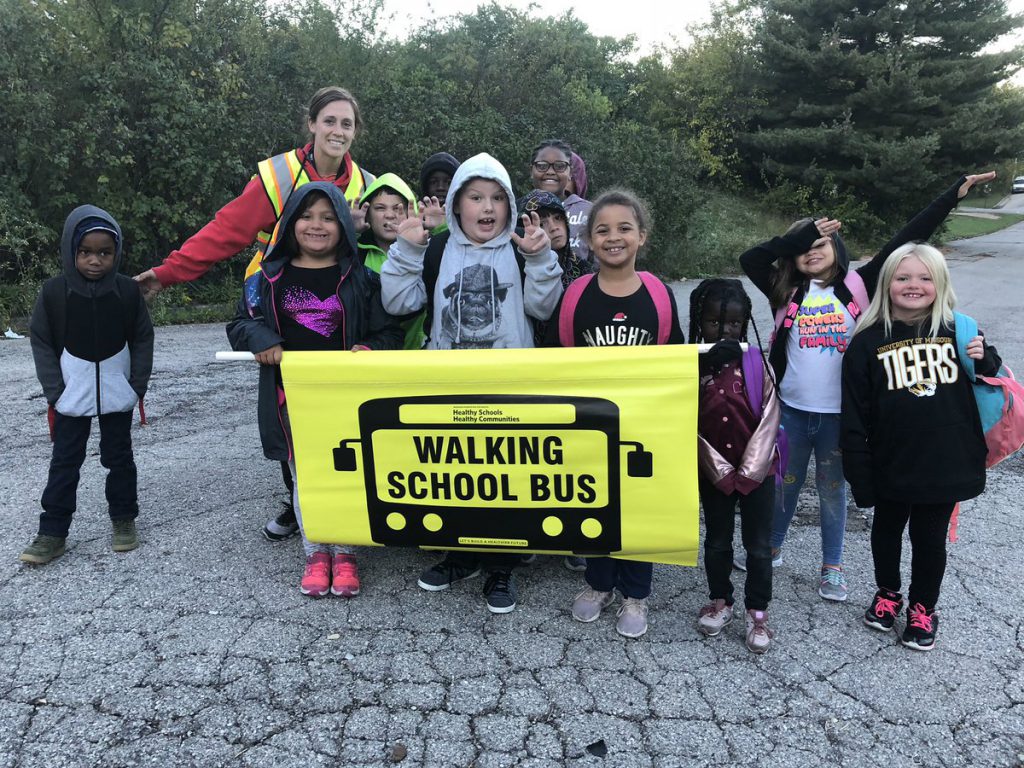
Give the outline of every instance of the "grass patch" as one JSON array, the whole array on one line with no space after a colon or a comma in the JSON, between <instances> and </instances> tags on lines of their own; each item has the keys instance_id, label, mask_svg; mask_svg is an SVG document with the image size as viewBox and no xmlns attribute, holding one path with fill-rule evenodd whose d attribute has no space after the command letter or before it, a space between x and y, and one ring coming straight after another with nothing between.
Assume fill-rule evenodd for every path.
<instances>
[{"instance_id":1,"label":"grass patch","mask_svg":"<svg viewBox=\"0 0 1024 768\"><path fill-rule=\"evenodd\" d=\"M704 195L704 201L696 210L689 221L686 236L682 243L670 245L661 253L655 270L670 278L701 278L722 275L739 274L739 256L750 247L785 231L793 221L753 204L748 197L742 197L709 188Z\"/></svg>"},{"instance_id":2,"label":"grass patch","mask_svg":"<svg viewBox=\"0 0 1024 768\"><path fill-rule=\"evenodd\" d=\"M945 240L950 241L983 235L998 231L1024 220L1024 215L1016 214L1000 214L995 219L983 218L978 218L966 215L951 215L946 222Z\"/></svg>"}]
</instances>

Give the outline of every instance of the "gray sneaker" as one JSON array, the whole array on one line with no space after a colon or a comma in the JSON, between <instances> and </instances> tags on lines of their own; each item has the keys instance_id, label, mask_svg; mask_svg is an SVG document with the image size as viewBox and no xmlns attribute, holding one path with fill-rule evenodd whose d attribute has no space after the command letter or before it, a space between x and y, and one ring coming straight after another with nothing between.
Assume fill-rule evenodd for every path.
<instances>
[{"instance_id":1,"label":"gray sneaker","mask_svg":"<svg viewBox=\"0 0 1024 768\"><path fill-rule=\"evenodd\" d=\"M822 567L819 588L819 595L825 599L833 601L842 602L846 601L848 594L848 589L844 574L841 568L827 567Z\"/></svg>"},{"instance_id":2,"label":"gray sneaker","mask_svg":"<svg viewBox=\"0 0 1024 768\"><path fill-rule=\"evenodd\" d=\"M112 543L112 549L116 552L122 552L134 550L139 546L139 540L134 519L117 519L112 521L113 530Z\"/></svg>"},{"instance_id":3,"label":"gray sneaker","mask_svg":"<svg viewBox=\"0 0 1024 768\"><path fill-rule=\"evenodd\" d=\"M586 559L582 557L574 555L568 555L564 557L563 563L566 569L576 572L582 572L586 571L587 565Z\"/></svg>"},{"instance_id":4,"label":"gray sneaker","mask_svg":"<svg viewBox=\"0 0 1024 768\"><path fill-rule=\"evenodd\" d=\"M747 571L746 562L747 556L745 551L737 550L734 555L733 561L733 565L736 570L743 571ZM778 567L782 564L783 560L781 549L772 548L772 567Z\"/></svg>"},{"instance_id":5,"label":"gray sneaker","mask_svg":"<svg viewBox=\"0 0 1024 768\"><path fill-rule=\"evenodd\" d=\"M715 599L700 609L698 615L698 628L700 632L709 637L717 636L725 626L733 620L733 607L726 604L725 599Z\"/></svg>"},{"instance_id":6,"label":"gray sneaker","mask_svg":"<svg viewBox=\"0 0 1024 768\"><path fill-rule=\"evenodd\" d=\"M33 540L27 548L20 554L19 559L23 562L34 564L46 564L65 553L65 538L51 536L39 534Z\"/></svg>"},{"instance_id":7,"label":"gray sneaker","mask_svg":"<svg viewBox=\"0 0 1024 768\"><path fill-rule=\"evenodd\" d=\"M616 630L620 635L630 638L637 638L645 634L648 629L648 608L647 599L625 598L617 613L618 620L616 626Z\"/></svg>"},{"instance_id":8,"label":"gray sneaker","mask_svg":"<svg viewBox=\"0 0 1024 768\"><path fill-rule=\"evenodd\" d=\"M593 622L599 617L602 610L610 605L614 600L614 592L602 592L588 587L576 596L572 605L572 615L575 620L585 623Z\"/></svg>"}]
</instances>

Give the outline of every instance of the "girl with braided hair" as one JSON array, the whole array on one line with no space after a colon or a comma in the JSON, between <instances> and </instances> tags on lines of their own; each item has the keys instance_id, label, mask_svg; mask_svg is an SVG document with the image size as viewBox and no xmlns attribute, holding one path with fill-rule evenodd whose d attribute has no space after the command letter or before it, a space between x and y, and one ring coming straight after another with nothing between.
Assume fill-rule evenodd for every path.
<instances>
[{"instance_id":1,"label":"girl with braided hair","mask_svg":"<svg viewBox=\"0 0 1024 768\"><path fill-rule=\"evenodd\" d=\"M733 537L737 504L740 512L742 537L748 560L745 593L746 624L745 641L750 652L763 653L770 647L772 633L767 624L767 610L772 588L771 537L776 477L781 458L777 443L781 413L772 374L758 346L750 345L744 354L739 343L746 340L748 326L752 324L751 302L738 279L711 279L703 281L690 295L689 343L712 342L715 346L700 358L698 429L699 489L707 528L703 551L711 601L698 612L698 630L707 636L717 636L733 618L733 589L730 577L733 560Z\"/></svg>"}]
</instances>

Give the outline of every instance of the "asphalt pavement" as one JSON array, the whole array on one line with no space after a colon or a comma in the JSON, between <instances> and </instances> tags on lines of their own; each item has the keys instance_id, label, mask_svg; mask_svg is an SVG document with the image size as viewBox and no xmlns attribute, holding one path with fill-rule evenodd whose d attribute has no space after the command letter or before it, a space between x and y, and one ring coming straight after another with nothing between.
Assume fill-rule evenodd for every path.
<instances>
[{"instance_id":1,"label":"asphalt pavement","mask_svg":"<svg viewBox=\"0 0 1024 768\"><path fill-rule=\"evenodd\" d=\"M281 507L283 492L278 466L262 459L255 421L255 367L213 363L213 353L228 346L221 325L160 327L147 412L152 424L134 430L141 496L140 549L113 554L95 434L90 444L66 555L45 567L23 566L16 557L34 533L49 455L44 407L27 341L0 341L0 397L9 405L0 473L0 524L9 532L0 549L0 766L419 766L468 768L586 766L1001 766L1024 766L1024 509L1024 457L1017 456L990 472L986 494L963 505L959 543L950 546L937 649L916 653L860 623L874 590L868 536L869 512L851 507L846 541L847 603L828 603L817 596L820 543L814 494L806 491L775 575L770 617L775 642L766 656L752 656L743 645L741 620L710 640L695 631L696 612L706 599L704 568L656 567L649 634L635 641L615 635L613 612L588 626L572 621L568 606L583 580L552 557L517 570L521 606L508 616L488 614L476 579L436 594L419 590L414 578L435 556L403 549L363 549L358 553L364 592L355 599L305 597L297 590L303 561L298 540L269 544L258 531ZM993 236L959 243L949 254L957 294L1011 366L1024 371L1024 337L1019 330L1024 280L1024 224ZM674 285L683 312L695 280ZM762 330L770 328L765 303L755 296Z\"/></svg>"}]
</instances>

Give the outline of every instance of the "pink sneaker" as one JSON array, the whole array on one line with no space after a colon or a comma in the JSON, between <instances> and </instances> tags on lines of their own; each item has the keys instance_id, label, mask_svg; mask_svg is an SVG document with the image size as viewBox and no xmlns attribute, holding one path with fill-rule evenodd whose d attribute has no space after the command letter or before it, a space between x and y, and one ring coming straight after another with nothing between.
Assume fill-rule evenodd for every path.
<instances>
[{"instance_id":1,"label":"pink sneaker","mask_svg":"<svg viewBox=\"0 0 1024 768\"><path fill-rule=\"evenodd\" d=\"M331 590L332 594L345 597L353 597L358 595L360 591L360 584L356 562L354 556L347 554L336 554L332 560L332 572L333 576Z\"/></svg>"},{"instance_id":2,"label":"pink sneaker","mask_svg":"<svg viewBox=\"0 0 1024 768\"><path fill-rule=\"evenodd\" d=\"M329 553L317 552L307 557L304 573L300 585L300 591L304 594L316 597L325 596L330 591L331 583L331 559Z\"/></svg>"}]
</instances>

